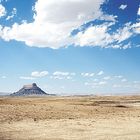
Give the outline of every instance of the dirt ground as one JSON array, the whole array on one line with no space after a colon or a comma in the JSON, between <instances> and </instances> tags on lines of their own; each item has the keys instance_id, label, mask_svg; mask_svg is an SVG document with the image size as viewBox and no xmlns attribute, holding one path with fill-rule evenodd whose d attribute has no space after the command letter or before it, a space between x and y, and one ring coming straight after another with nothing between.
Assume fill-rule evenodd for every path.
<instances>
[{"instance_id":1,"label":"dirt ground","mask_svg":"<svg viewBox=\"0 0 140 140\"><path fill-rule=\"evenodd\" d=\"M85 96L81 97L0 97L0 140L140 140L140 96L107 96L103 97L99 96Z\"/></svg>"}]
</instances>

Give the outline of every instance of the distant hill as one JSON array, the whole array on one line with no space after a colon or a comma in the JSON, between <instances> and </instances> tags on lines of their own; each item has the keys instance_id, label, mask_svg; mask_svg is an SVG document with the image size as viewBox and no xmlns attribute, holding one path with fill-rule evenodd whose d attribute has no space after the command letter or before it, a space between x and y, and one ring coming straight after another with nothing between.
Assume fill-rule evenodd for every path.
<instances>
[{"instance_id":1,"label":"distant hill","mask_svg":"<svg viewBox=\"0 0 140 140\"><path fill-rule=\"evenodd\" d=\"M34 83L30 85L24 85L23 88L22 88L18 91L9 95L13 96L38 96L49 95L51 95L46 93L36 85L36 83Z\"/></svg>"},{"instance_id":2,"label":"distant hill","mask_svg":"<svg viewBox=\"0 0 140 140\"><path fill-rule=\"evenodd\" d=\"M12 94L10 93L4 92L0 92L0 96L6 96Z\"/></svg>"}]
</instances>

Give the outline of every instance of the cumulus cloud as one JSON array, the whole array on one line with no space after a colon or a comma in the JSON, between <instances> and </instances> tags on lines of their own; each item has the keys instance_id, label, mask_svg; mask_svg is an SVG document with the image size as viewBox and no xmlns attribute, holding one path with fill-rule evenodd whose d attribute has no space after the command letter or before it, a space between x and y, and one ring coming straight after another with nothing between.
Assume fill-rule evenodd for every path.
<instances>
[{"instance_id":1,"label":"cumulus cloud","mask_svg":"<svg viewBox=\"0 0 140 140\"><path fill-rule=\"evenodd\" d=\"M123 82L126 82L128 80L124 78L125 79L120 80Z\"/></svg>"},{"instance_id":2,"label":"cumulus cloud","mask_svg":"<svg viewBox=\"0 0 140 140\"><path fill-rule=\"evenodd\" d=\"M137 13L140 17L140 5Z\"/></svg>"},{"instance_id":3,"label":"cumulus cloud","mask_svg":"<svg viewBox=\"0 0 140 140\"><path fill-rule=\"evenodd\" d=\"M124 41L130 38L133 34L131 31L132 27L127 23L123 28L119 28L118 30L113 33L109 33L108 31L110 27L114 24L114 22L110 23L107 22L100 25L91 26L88 28L83 32L79 32L75 38L75 43L76 45L85 46L97 46L105 48L110 48L108 47L117 48L124 48L124 49L128 48L130 44L124 45L120 44ZM112 45L110 44L114 44L115 41L115 45Z\"/></svg>"},{"instance_id":4,"label":"cumulus cloud","mask_svg":"<svg viewBox=\"0 0 140 140\"><path fill-rule=\"evenodd\" d=\"M0 77L3 79L4 79L8 78L5 76Z\"/></svg>"},{"instance_id":5,"label":"cumulus cloud","mask_svg":"<svg viewBox=\"0 0 140 140\"><path fill-rule=\"evenodd\" d=\"M1 4L0 5L0 18L6 15L6 11L5 7Z\"/></svg>"},{"instance_id":6,"label":"cumulus cloud","mask_svg":"<svg viewBox=\"0 0 140 140\"><path fill-rule=\"evenodd\" d=\"M114 35L113 37L115 41L118 41L116 42L120 43L125 40L126 40L130 37L131 37L133 33L131 31L131 27L129 23L128 23L124 26L125 27L117 30L119 31L115 34Z\"/></svg>"},{"instance_id":7,"label":"cumulus cloud","mask_svg":"<svg viewBox=\"0 0 140 140\"><path fill-rule=\"evenodd\" d=\"M76 73L72 73L66 72L57 71L55 72L54 72L52 76L49 78L53 79L57 79L61 80L64 79L68 79L69 80L73 78L74 75L75 77Z\"/></svg>"},{"instance_id":8,"label":"cumulus cloud","mask_svg":"<svg viewBox=\"0 0 140 140\"><path fill-rule=\"evenodd\" d=\"M105 41L107 36L109 35L105 32L107 32L107 27L108 29L107 25L97 25L95 26L94 26L87 28L85 32L79 32L75 38L76 41L75 42L76 45L85 46L85 45L88 46L103 46L103 43L104 45L106 41Z\"/></svg>"},{"instance_id":9,"label":"cumulus cloud","mask_svg":"<svg viewBox=\"0 0 140 140\"><path fill-rule=\"evenodd\" d=\"M96 74L92 73L81 73L81 76L86 77L92 77Z\"/></svg>"},{"instance_id":10,"label":"cumulus cloud","mask_svg":"<svg viewBox=\"0 0 140 140\"><path fill-rule=\"evenodd\" d=\"M118 84L114 84L113 87L114 88L118 88L122 87L122 86Z\"/></svg>"},{"instance_id":11,"label":"cumulus cloud","mask_svg":"<svg viewBox=\"0 0 140 140\"><path fill-rule=\"evenodd\" d=\"M63 72L57 71L52 74L55 76L68 76L69 74L69 72Z\"/></svg>"},{"instance_id":12,"label":"cumulus cloud","mask_svg":"<svg viewBox=\"0 0 140 140\"><path fill-rule=\"evenodd\" d=\"M132 25L133 29L134 32L138 34L140 34L140 22L138 22Z\"/></svg>"},{"instance_id":13,"label":"cumulus cloud","mask_svg":"<svg viewBox=\"0 0 140 140\"><path fill-rule=\"evenodd\" d=\"M100 75L98 76L105 74L103 73L105 72L101 71L96 75Z\"/></svg>"},{"instance_id":14,"label":"cumulus cloud","mask_svg":"<svg viewBox=\"0 0 140 140\"><path fill-rule=\"evenodd\" d=\"M124 4L120 5L119 9L122 9L123 10L127 8L127 5L122 5Z\"/></svg>"},{"instance_id":15,"label":"cumulus cloud","mask_svg":"<svg viewBox=\"0 0 140 140\"><path fill-rule=\"evenodd\" d=\"M31 73L31 76L34 77L43 77L48 75L49 74L48 71L44 71L38 72L40 71L35 71Z\"/></svg>"},{"instance_id":16,"label":"cumulus cloud","mask_svg":"<svg viewBox=\"0 0 140 140\"><path fill-rule=\"evenodd\" d=\"M117 75L113 77L118 78L120 79L124 77L121 75Z\"/></svg>"},{"instance_id":17,"label":"cumulus cloud","mask_svg":"<svg viewBox=\"0 0 140 140\"><path fill-rule=\"evenodd\" d=\"M84 85L87 86L91 86L93 88L101 88L99 87L107 85L107 82L105 81L101 81L97 82L85 82Z\"/></svg>"},{"instance_id":18,"label":"cumulus cloud","mask_svg":"<svg viewBox=\"0 0 140 140\"><path fill-rule=\"evenodd\" d=\"M97 84L101 85L106 85L108 83L106 81L102 81Z\"/></svg>"},{"instance_id":19,"label":"cumulus cloud","mask_svg":"<svg viewBox=\"0 0 140 140\"><path fill-rule=\"evenodd\" d=\"M30 23L25 22L22 24L15 23L12 27L4 27L2 31L3 33L1 37L6 41L13 40L21 41L25 42L28 46L49 47L56 49L57 48L65 46L74 42L71 40L70 35L73 29L76 29L86 22L90 21L97 18L101 15L100 5L105 1L103 0L58 0L48 0L46 1L42 0L38 0L35 5L34 8L34 22Z\"/></svg>"},{"instance_id":20,"label":"cumulus cloud","mask_svg":"<svg viewBox=\"0 0 140 140\"><path fill-rule=\"evenodd\" d=\"M117 18L117 16L111 15L102 14L99 18L99 20L101 20L113 22L115 23Z\"/></svg>"},{"instance_id":21,"label":"cumulus cloud","mask_svg":"<svg viewBox=\"0 0 140 140\"><path fill-rule=\"evenodd\" d=\"M107 76L102 79L106 80L110 80L112 78L109 76Z\"/></svg>"},{"instance_id":22,"label":"cumulus cloud","mask_svg":"<svg viewBox=\"0 0 140 140\"><path fill-rule=\"evenodd\" d=\"M29 75L31 76L22 76L18 77L21 79L28 80L35 80L33 79L44 77L48 75L50 73L47 71L34 71Z\"/></svg>"},{"instance_id":23,"label":"cumulus cloud","mask_svg":"<svg viewBox=\"0 0 140 140\"><path fill-rule=\"evenodd\" d=\"M140 84L140 81L133 81L134 84Z\"/></svg>"},{"instance_id":24,"label":"cumulus cloud","mask_svg":"<svg viewBox=\"0 0 140 140\"><path fill-rule=\"evenodd\" d=\"M0 4L2 2L7 2L9 0L0 0Z\"/></svg>"},{"instance_id":25,"label":"cumulus cloud","mask_svg":"<svg viewBox=\"0 0 140 140\"><path fill-rule=\"evenodd\" d=\"M6 20L10 20L11 19L16 15L17 11L17 9L15 8L13 8L11 15L7 16Z\"/></svg>"},{"instance_id":26,"label":"cumulus cloud","mask_svg":"<svg viewBox=\"0 0 140 140\"><path fill-rule=\"evenodd\" d=\"M101 9L101 5L107 0L48 0L37 0L33 8L34 15L33 18L33 22L29 22L25 21L21 24L15 23L10 27L5 26L0 28L0 37L6 41L14 40L19 41L25 42L25 44L29 46L44 47L49 47L55 49L68 46L72 44L76 46L90 46L95 47L95 46L107 48L111 47L112 48L122 48L124 49L132 47L130 43L124 45L122 41L128 40L133 34L132 29L136 33L140 32L139 24L133 25L127 24L112 33L109 32L112 25L116 24L116 16L104 14ZM79 29L88 22L96 20L104 20L104 23L97 25L93 25L88 27L83 31L79 30L79 31L76 35L72 35L72 30ZM13 9L12 15L8 16L6 20L13 18L16 13L16 9ZM121 5L119 9L125 9L128 5Z\"/></svg>"}]
</instances>

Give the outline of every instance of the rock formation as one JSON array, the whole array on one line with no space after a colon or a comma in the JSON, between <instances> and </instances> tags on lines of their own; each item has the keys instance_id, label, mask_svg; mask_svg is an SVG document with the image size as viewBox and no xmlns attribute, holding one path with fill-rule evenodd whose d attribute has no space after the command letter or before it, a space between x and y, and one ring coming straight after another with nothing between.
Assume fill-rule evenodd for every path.
<instances>
[{"instance_id":1,"label":"rock formation","mask_svg":"<svg viewBox=\"0 0 140 140\"><path fill-rule=\"evenodd\" d=\"M37 86L36 83L34 83L30 85L24 85L23 88L22 87L19 91L12 94L10 95L13 96L33 96L40 95L38 96L46 95L50 95L46 93Z\"/></svg>"}]
</instances>

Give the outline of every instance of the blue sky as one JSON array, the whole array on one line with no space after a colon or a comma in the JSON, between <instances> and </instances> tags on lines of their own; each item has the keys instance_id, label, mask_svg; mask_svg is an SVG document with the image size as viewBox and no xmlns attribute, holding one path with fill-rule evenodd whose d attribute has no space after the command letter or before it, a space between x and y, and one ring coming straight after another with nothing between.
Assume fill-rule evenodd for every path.
<instances>
[{"instance_id":1,"label":"blue sky","mask_svg":"<svg viewBox=\"0 0 140 140\"><path fill-rule=\"evenodd\" d=\"M55 0L26 0L22 1L16 0L1 0L0 3L0 78L0 92L15 92L25 84L29 84L35 82L44 90L49 93L66 94L64 95L77 94L99 94L103 95L116 94L140 94L140 1L136 0L132 1L128 0L62 0L59 1Z\"/></svg>"}]
</instances>

